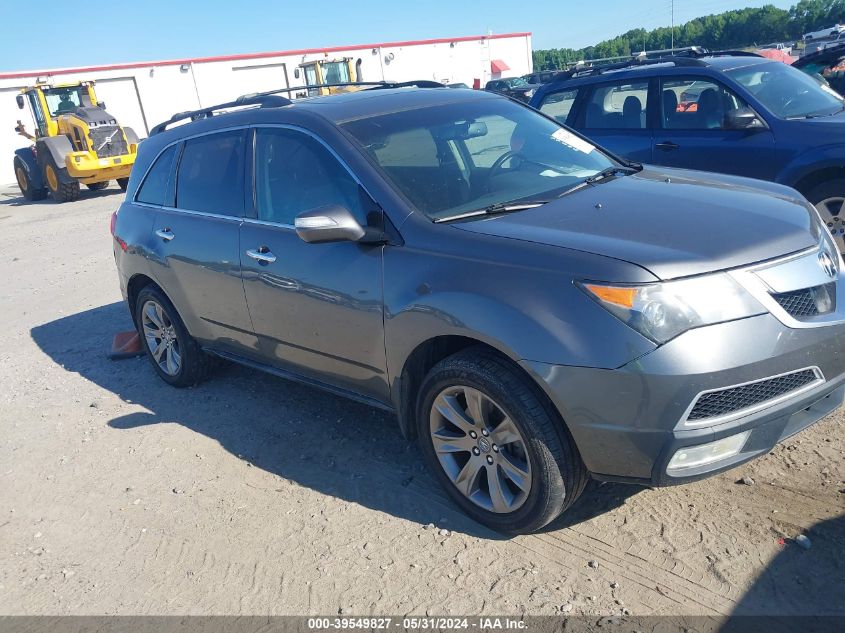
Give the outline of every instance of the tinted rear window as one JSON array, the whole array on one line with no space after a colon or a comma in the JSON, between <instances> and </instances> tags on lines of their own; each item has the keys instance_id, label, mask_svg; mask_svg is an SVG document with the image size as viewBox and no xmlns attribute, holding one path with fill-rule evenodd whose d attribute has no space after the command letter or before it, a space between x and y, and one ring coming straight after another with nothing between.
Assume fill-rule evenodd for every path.
<instances>
[{"instance_id":1,"label":"tinted rear window","mask_svg":"<svg viewBox=\"0 0 845 633\"><path fill-rule=\"evenodd\" d=\"M224 215L237 216L243 215L244 201L244 172L245 156L244 131L236 130L206 135L186 141L178 172L177 185L177 208Z\"/></svg>"},{"instance_id":2,"label":"tinted rear window","mask_svg":"<svg viewBox=\"0 0 845 633\"><path fill-rule=\"evenodd\" d=\"M172 145L161 153L149 171L135 199L139 202L161 206L171 206L173 202L172 197L172 188L168 196L168 189L173 171L173 163L178 145Z\"/></svg>"}]
</instances>

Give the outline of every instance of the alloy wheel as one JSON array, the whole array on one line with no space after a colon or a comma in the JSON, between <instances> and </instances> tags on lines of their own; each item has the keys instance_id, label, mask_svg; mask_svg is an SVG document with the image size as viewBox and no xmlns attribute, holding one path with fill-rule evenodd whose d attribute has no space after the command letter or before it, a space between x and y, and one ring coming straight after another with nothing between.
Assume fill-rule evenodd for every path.
<instances>
[{"instance_id":1,"label":"alloy wheel","mask_svg":"<svg viewBox=\"0 0 845 633\"><path fill-rule=\"evenodd\" d=\"M835 196L820 201L815 206L835 241L840 252L845 252L845 208L845 197Z\"/></svg>"},{"instance_id":2,"label":"alloy wheel","mask_svg":"<svg viewBox=\"0 0 845 633\"><path fill-rule=\"evenodd\" d=\"M144 303L142 310L142 328L146 343L153 359L162 371L171 377L179 373L182 362L180 343L174 326L170 318L160 304L152 300Z\"/></svg>"},{"instance_id":3,"label":"alloy wheel","mask_svg":"<svg viewBox=\"0 0 845 633\"><path fill-rule=\"evenodd\" d=\"M466 386L453 386L443 390L434 400L430 414L430 434L433 447L442 468L455 487L468 499L485 510L497 513L512 513L524 504L531 489L531 466L528 458L527 443L516 425L499 404L479 390Z\"/></svg>"}]
</instances>

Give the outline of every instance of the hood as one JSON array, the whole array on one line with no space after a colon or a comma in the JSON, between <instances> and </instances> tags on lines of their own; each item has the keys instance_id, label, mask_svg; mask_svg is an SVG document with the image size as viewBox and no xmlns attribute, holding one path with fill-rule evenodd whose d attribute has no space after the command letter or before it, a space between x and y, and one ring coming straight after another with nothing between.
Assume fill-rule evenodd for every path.
<instances>
[{"instance_id":1,"label":"hood","mask_svg":"<svg viewBox=\"0 0 845 633\"><path fill-rule=\"evenodd\" d=\"M741 178L682 171L647 168L638 174L609 179L581 189L537 208L454 224L456 228L477 233L541 243L611 257L641 266L662 280L739 267L818 245L821 233L817 217L797 193L783 186Z\"/></svg>"}]
</instances>

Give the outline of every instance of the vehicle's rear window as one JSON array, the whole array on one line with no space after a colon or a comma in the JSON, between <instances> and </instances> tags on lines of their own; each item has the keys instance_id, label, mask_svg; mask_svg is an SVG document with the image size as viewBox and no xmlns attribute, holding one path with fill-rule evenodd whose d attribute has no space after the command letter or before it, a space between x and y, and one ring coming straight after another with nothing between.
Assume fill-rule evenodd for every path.
<instances>
[{"instance_id":1,"label":"vehicle's rear window","mask_svg":"<svg viewBox=\"0 0 845 633\"><path fill-rule=\"evenodd\" d=\"M244 172L245 156L244 131L236 130L211 134L191 139L186 142L178 170L176 204L177 208L231 216L242 216L244 208Z\"/></svg>"},{"instance_id":2,"label":"vehicle's rear window","mask_svg":"<svg viewBox=\"0 0 845 633\"><path fill-rule=\"evenodd\" d=\"M178 145L171 145L160 154L149 171L136 196L138 202L160 206L171 206L173 202L172 197L172 189L168 190L173 171L173 162L177 152Z\"/></svg>"}]
</instances>

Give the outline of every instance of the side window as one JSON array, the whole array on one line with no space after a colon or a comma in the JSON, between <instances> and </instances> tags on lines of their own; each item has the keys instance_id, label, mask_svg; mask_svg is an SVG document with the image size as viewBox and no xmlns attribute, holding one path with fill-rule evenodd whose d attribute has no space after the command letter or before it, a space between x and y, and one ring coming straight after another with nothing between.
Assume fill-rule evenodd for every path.
<instances>
[{"instance_id":1,"label":"side window","mask_svg":"<svg viewBox=\"0 0 845 633\"><path fill-rule=\"evenodd\" d=\"M664 129L694 130L718 130L725 129L725 115L730 111L747 107L745 102L722 85L712 81L695 78L678 78L680 79L663 80L661 88L661 121Z\"/></svg>"},{"instance_id":2,"label":"side window","mask_svg":"<svg viewBox=\"0 0 845 633\"><path fill-rule=\"evenodd\" d=\"M174 144L163 151L149 170L136 196L138 202L162 206L169 206L173 204L171 183L174 159L177 154L178 144Z\"/></svg>"},{"instance_id":3,"label":"side window","mask_svg":"<svg viewBox=\"0 0 845 633\"><path fill-rule=\"evenodd\" d=\"M568 90L550 94L545 97L539 109L545 114L553 117L561 123L566 123L568 117L578 93L578 90Z\"/></svg>"},{"instance_id":4,"label":"side window","mask_svg":"<svg viewBox=\"0 0 845 633\"><path fill-rule=\"evenodd\" d=\"M647 125L648 80L601 85L594 88L592 93L587 100L584 117L584 128L589 129L645 129Z\"/></svg>"},{"instance_id":5,"label":"side window","mask_svg":"<svg viewBox=\"0 0 845 633\"><path fill-rule=\"evenodd\" d=\"M187 140L179 165L177 180L176 207L183 209L237 217L242 215L244 206L244 194L245 134L243 130L236 130L207 135Z\"/></svg>"},{"instance_id":6,"label":"side window","mask_svg":"<svg viewBox=\"0 0 845 633\"><path fill-rule=\"evenodd\" d=\"M265 128L256 130L255 159L255 183L258 219L292 226L296 216L304 211L325 205L336 204L346 207L362 222L366 219L358 184L344 166L320 143L304 133L282 128Z\"/></svg>"}]
</instances>

